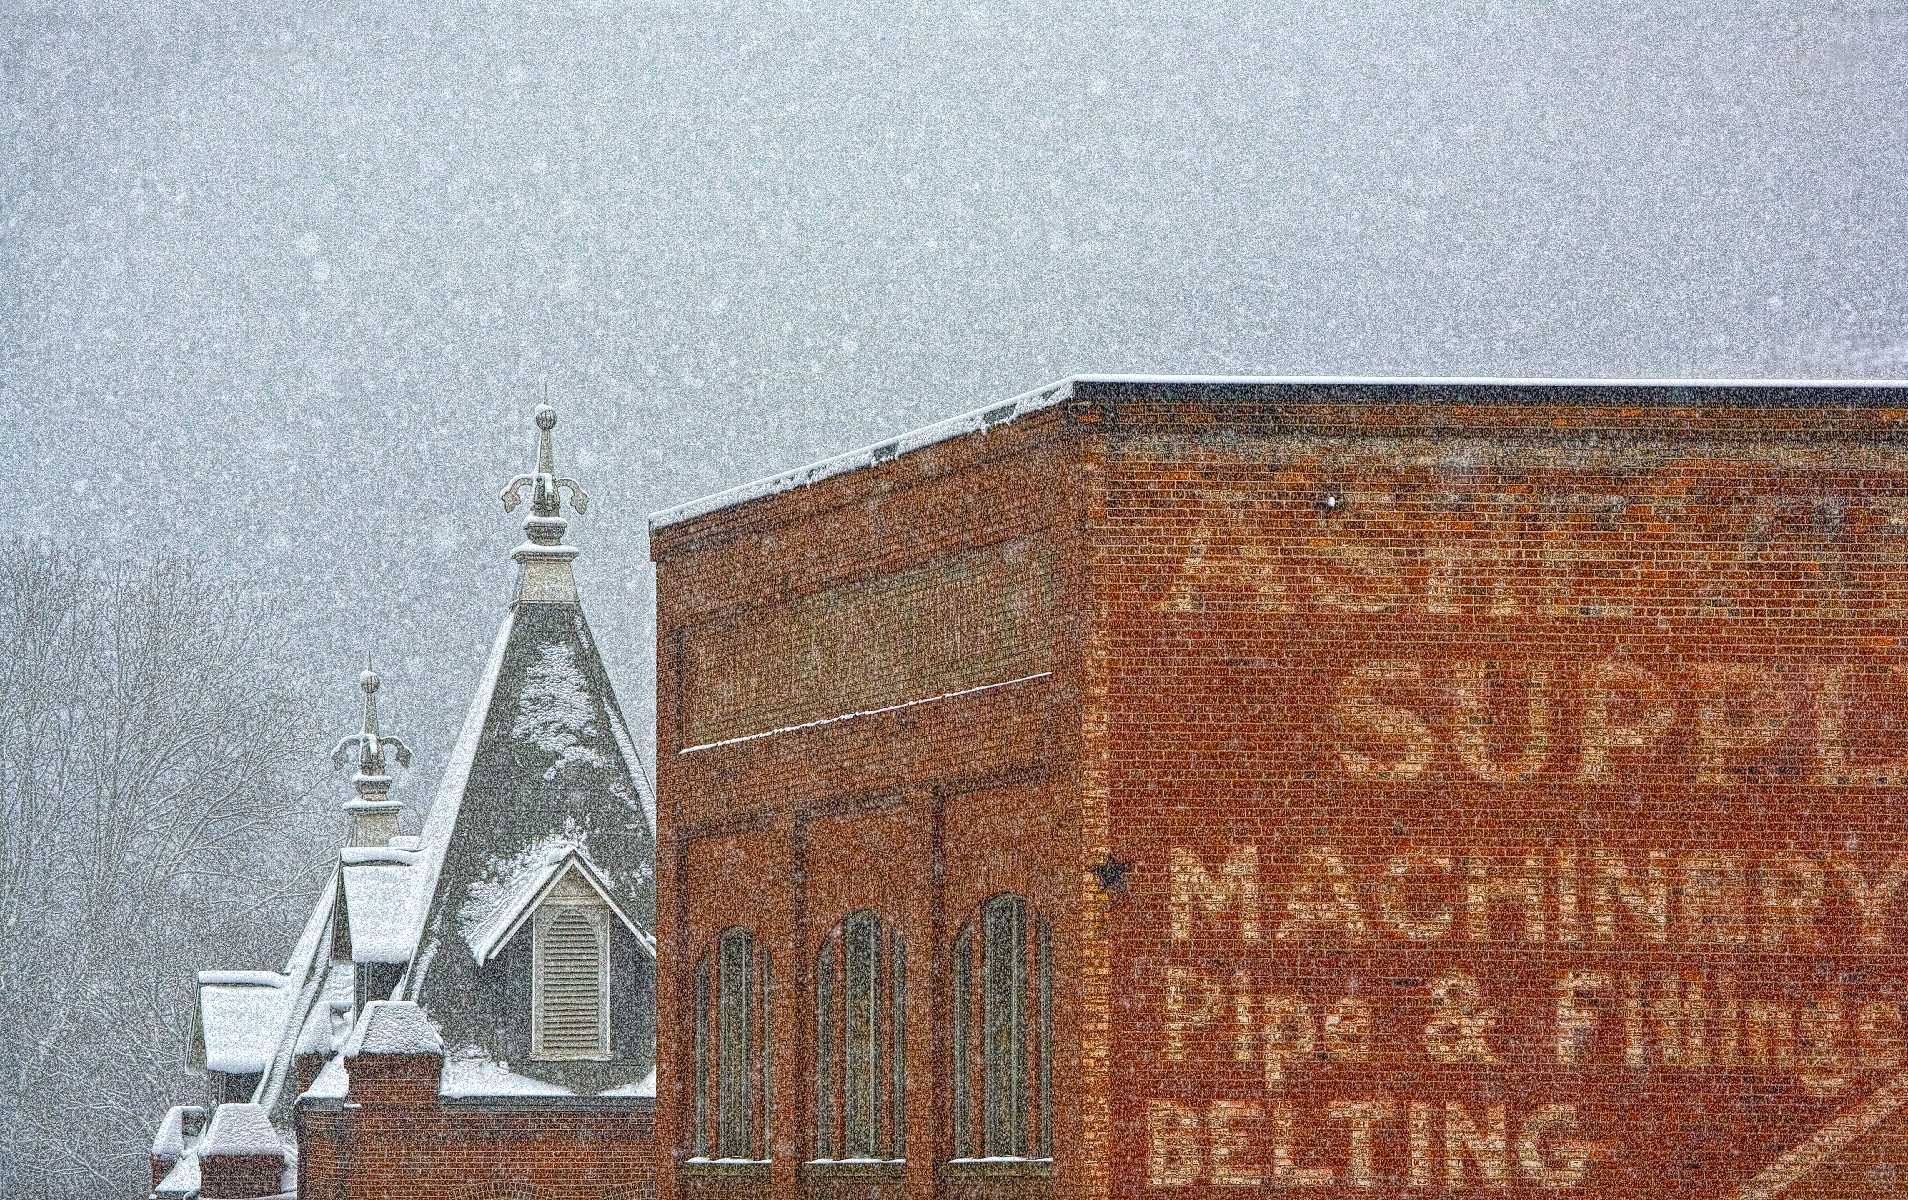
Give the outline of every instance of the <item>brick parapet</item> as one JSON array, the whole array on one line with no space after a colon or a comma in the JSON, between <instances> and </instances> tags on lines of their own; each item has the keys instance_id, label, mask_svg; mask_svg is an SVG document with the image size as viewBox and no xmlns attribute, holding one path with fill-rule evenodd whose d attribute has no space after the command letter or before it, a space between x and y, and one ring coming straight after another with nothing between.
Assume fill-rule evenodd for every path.
<instances>
[{"instance_id":1,"label":"brick parapet","mask_svg":"<svg viewBox=\"0 0 1908 1200\"><path fill-rule=\"evenodd\" d=\"M651 549L658 561L659 785L663 907L659 1053L663 1191L680 1195L932 1194L941 1187L934 1170L948 1155L945 1018L947 945L989 894L1015 890L1051 922L1063 988L1080 976L1079 754L1081 525L1069 422L1049 412L1018 426L949 441L862 473L740 506L721 519L697 518L660 532ZM958 682L975 687L924 685L897 707L685 751L683 705L696 703L697 677L685 669L684 639L723 620L768 621L815 595L874 596L889 581L988 547L1007 549L998 562L1039 561L1039 588L1001 592L1026 576L983 568L953 578L966 614L996 603L1035 604L1044 629L1036 663ZM901 1178L873 1182L803 1177L796 1167L813 1153L813 958L842 916L869 908L906 941L908 1154ZM689 973L723 928L751 927L772 951L775 1103L771 1166L765 1181L674 1175L672 1158L686 1154L692 1097L683 1078L690 1026ZM1077 1074L1076 1006L1062 997L1058 1079ZM1056 1124L1068 1181L1079 1168L1080 1129L1068 1099ZM732 886L742 863L752 886Z\"/></svg>"},{"instance_id":2,"label":"brick parapet","mask_svg":"<svg viewBox=\"0 0 1908 1200\"><path fill-rule=\"evenodd\" d=\"M605 1196L642 1200L655 1195L654 1106L625 1102L612 1108L534 1098L530 1103L484 1104L451 1100L428 1107L362 1107L351 1104L301 1102L295 1115L300 1151L300 1195L315 1200L466 1200L487 1184L502 1189L531 1185L537 1200L601 1200Z\"/></svg>"}]
</instances>

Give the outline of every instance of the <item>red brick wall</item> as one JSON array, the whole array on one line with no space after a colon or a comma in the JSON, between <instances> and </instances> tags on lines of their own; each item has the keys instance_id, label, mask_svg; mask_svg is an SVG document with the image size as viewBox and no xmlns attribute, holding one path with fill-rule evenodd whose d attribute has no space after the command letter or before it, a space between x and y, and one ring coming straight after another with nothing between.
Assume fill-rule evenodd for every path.
<instances>
[{"instance_id":1,"label":"red brick wall","mask_svg":"<svg viewBox=\"0 0 1908 1200\"><path fill-rule=\"evenodd\" d=\"M476 1200L519 1196L511 1187L533 1186L535 1200L648 1200L656 1194L653 1116L643 1112L510 1111L369 1106L330 1111L302 1109L299 1114L301 1197L346 1200Z\"/></svg>"},{"instance_id":2,"label":"red brick wall","mask_svg":"<svg viewBox=\"0 0 1908 1200\"><path fill-rule=\"evenodd\" d=\"M791 493L660 531L651 547L658 564L659 692L659 1121L667 1158L688 1156L692 1027L690 972L726 926L749 926L770 947L774 959L772 1168L765 1182L663 1178L679 1195L895 1195L894 1182L803 1183L797 1165L813 1155L814 955L847 913L872 908L907 944L908 1195L933 1194L936 1163L947 1156L946 954L953 932L992 891L1020 891L1054 923L1057 952L1072 972L1077 922L1080 583L1078 468L1058 415L1049 413ZM880 621L871 648L837 636L915 586L932 586L935 629L901 637ZM712 729L732 734L760 717L728 718L711 696L745 697L747 714L783 712L814 724L724 745L698 746ZM771 667L706 651L720 630L776 630ZM1063 1115L1057 1134L1068 1173L1077 1170L1078 1117ZM1057 1034L1071 1063L1078 1056L1078 1026L1067 1024ZM936 636L948 627L977 644L957 654ZM1049 1182L1007 1187L1016 1196L1050 1193ZM699 692L711 670L731 673L721 688ZM790 650L806 629L819 631L811 651ZM745 688L733 676L756 670Z\"/></svg>"},{"instance_id":3,"label":"red brick wall","mask_svg":"<svg viewBox=\"0 0 1908 1200\"><path fill-rule=\"evenodd\" d=\"M1904 1050L1908 659L1900 642L1908 579L1908 455L1887 438L1900 413L1353 407L1230 413L1127 405L1108 426L1105 506L1092 535L1105 618L1106 731L1089 730L1088 760L1104 756L1111 851L1137 865L1111 911L1111 1061L1115 1192L1235 1196L1241 1187L1300 1187L1331 1194L1775 1195L1807 1162L1789 1148L1902 1117Z\"/></svg>"}]
</instances>

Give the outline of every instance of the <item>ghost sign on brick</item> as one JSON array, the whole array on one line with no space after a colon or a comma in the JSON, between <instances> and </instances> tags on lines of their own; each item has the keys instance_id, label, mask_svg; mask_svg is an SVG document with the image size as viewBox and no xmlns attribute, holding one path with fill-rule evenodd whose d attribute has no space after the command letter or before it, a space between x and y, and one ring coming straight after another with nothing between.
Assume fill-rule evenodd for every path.
<instances>
[{"instance_id":1,"label":"ghost sign on brick","mask_svg":"<svg viewBox=\"0 0 1908 1200\"><path fill-rule=\"evenodd\" d=\"M1172 544L1168 565L1129 589L1132 640L1188 647L1183 666L1154 673L1152 717L1112 731L1155 805L1131 904L1113 919L1160 948L1128 965L1126 1019L1160 1051L1129 1074L1144 1106L1127 1143L1146 1189L1219 1195L1257 1188L1324 1194L1771 1197L1805 1192L1814 1168L1908 1109L1908 1028L1904 1028L1908 863L1901 790L1908 782L1908 662L1899 643L1908 535L1894 466L1789 448L1751 460L1632 447L1567 456L1422 443L1319 455L1293 439L1242 450L1196 472L1203 490L1132 510L1139 535Z\"/></svg>"}]
</instances>

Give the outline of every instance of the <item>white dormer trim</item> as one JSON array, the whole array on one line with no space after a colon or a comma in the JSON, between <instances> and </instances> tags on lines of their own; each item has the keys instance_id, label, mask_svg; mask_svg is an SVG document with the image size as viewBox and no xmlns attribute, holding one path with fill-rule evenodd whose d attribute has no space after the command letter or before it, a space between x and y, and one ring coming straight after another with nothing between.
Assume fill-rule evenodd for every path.
<instances>
[{"instance_id":1,"label":"white dormer trim","mask_svg":"<svg viewBox=\"0 0 1908 1200\"><path fill-rule=\"evenodd\" d=\"M501 952L527 920L563 885L568 892L566 881L579 880L593 895L593 900L607 908L634 937L651 959L655 958L655 941L623 912L596 871L579 851L571 850L548 868L548 877L511 911L498 914L488 922L490 931L471 947L479 965L485 965Z\"/></svg>"}]
</instances>

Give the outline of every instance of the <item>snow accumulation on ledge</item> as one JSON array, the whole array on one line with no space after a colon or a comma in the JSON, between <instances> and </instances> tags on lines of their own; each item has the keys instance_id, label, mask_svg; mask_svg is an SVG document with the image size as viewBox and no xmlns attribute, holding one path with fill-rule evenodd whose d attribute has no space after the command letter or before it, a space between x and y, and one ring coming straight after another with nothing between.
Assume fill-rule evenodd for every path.
<instances>
[{"instance_id":1,"label":"snow accumulation on ledge","mask_svg":"<svg viewBox=\"0 0 1908 1200\"><path fill-rule=\"evenodd\" d=\"M463 1051L446 1059L440 1083L439 1095L455 1097L508 1096L574 1096L570 1088L510 1072L508 1064L492 1060L476 1047L468 1047Z\"/></svg>"},{"instance_id":2,"label":"snow accumulation on ledge","mask_svg":"<svg viewBox=\"0 0 1908 1200\"><path fill-rule=\"evenodd\" d=\"M1070 399L1077 384L1147 384L1195 387L1231 386L1386 387L1456 387L1685 388L1689 389L1895 387L1908 386L1908 380L1585 379L1551 378L1192 375L1096 373L1074 375L1016 397L902 434L896 438L652 513L648 524L651 532L749 501L818 483L822 480L887 461L917 449L970 433L986 431L1026 414Z\"/></svg>"},{"instance_id":3,"label":"snow accumulation on ledge","mask_svg":"<svg viewBox=\"0 0 1908 1200\"><path fill-rule=\"evenodd\" d=\"M756 732L718 741L684 747L679 753L687 753L725 746L871 716L875 716L937 702L966 696L1050 677L1051 671L1038 673L943 694L906 701L880 708L841 714L794 725Z\"/></svg>"},{"instance_id":4,"label":"snow accumulation on ledge","mask_svg":"<svg viewBox=\"0 0 1908 1200\"><path fill-rule=\"evenodd\" d=\"M653 1098L656 1094L656 1073L653 1068L642 1080L603 1091L597 1094L604 1097L644 1097Z\"/></svg>"},{"instance_id":5,"label":"snow accumulation on ledge","mask_svg":"<svg viewBox=\"0 0 1908 1200\"><path fill-rule=\"evenodd\" d=\"M368 1002L344 1049L344 1057L348 1059L364 1055L441 1055L443 1050L442 1040L435 1026L421 1008L413 1002L381 1000Z\"/></svg>"},{"instance_id":6,"label":"snow accumulation on ledge","mask_svg":"<svg viewBox=\"0 0 1908 1200\"><path fill-rule=\"evenodd\" d=\"M201 1158L208 1156L266 1156L283 1154L286 1148L280 1136L270 1123L262 1106L248 1103L224 1103L215 1112L204 1139L197 1148Z\"/></svg>"}]
</instances>

